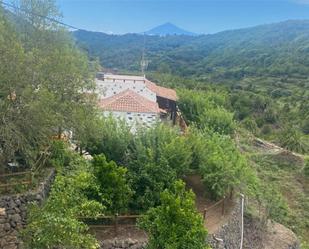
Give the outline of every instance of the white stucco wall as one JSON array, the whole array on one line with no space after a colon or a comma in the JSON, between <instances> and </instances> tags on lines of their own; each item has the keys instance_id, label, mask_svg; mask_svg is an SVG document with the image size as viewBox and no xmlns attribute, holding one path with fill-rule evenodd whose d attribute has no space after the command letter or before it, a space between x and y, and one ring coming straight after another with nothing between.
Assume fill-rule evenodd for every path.
<instances>
[{"instance_id":1,"label":"white stucco wall","mask_svg":"<svg viewBox=\"0 0 309 249\"><path fill-rule=\"evenodd\" d=\"M148 128L160 121L159 114L155 113L147 113L127 112L117 112L103 111L103 116L107 117L111 115L116 118L118 118L122 120L125 120L128 125L131 126L132 131L135 132L138 127L146 127Z\"/></svg>"},{"instance_id":2,"label":"white stucco wall","mask_svg":"<svg viewBox=\"0 0 309 249\"><path fill-rule=\"evenodd\" d=\"M99 98L107 98L126 90L129 89L135 92L151 101L156 102L156 94L147 88L145 83L146 82L142 81L127 80L124 82L120 80L115 80L115 82L107 80L104 81L96 79L96 93L98 94Z\"/></svg>"}]
</instances>

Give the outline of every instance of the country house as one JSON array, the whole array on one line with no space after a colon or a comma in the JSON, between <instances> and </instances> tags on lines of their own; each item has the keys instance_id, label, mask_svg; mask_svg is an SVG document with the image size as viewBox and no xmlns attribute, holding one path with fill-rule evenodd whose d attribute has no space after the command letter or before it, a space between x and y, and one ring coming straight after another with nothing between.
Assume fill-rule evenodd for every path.
<instances>
[{"instance_id":1,"label":"country house","mask_svg":"<svg viewBox=\"0 0 309 249\"><path fill-rule=\"evenodd\" d=\"M96 80L96 92L99 98L99 108L103 111L103 115L107 116L111 114L116 117L123 119L134 128L140 125L142 126L149 127L155 123L161 121L175 124L177 115L177 105L176 107L177 96L175 90L159 86L145 78L145 76L139 76L119 75L99 73L98 72Z\"/></svg>"}]
</instances>

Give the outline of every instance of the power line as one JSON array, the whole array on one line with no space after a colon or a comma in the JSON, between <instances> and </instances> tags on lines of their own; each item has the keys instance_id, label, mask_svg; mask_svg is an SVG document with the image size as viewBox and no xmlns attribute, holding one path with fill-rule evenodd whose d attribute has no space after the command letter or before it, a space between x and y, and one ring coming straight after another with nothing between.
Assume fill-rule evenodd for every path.
<instances>
[{"instance_id":1,"label":"power line","mask_svg":"<svg viewBox=\"0 0 309 249\"><path fill-rule=\"evenodd\" d=\"M33 15L50 21L61 25L64 26L74 29L80 30L81 29L74 26L67 24L57 20L56 19L41 15L37 13L35 13L31 11L24 9L21 8L13 5L9 3L3 2L5 1L0 0L0 3L3 4L3 5L14 9L17 10Z\"/></svg>"}]
</instances>

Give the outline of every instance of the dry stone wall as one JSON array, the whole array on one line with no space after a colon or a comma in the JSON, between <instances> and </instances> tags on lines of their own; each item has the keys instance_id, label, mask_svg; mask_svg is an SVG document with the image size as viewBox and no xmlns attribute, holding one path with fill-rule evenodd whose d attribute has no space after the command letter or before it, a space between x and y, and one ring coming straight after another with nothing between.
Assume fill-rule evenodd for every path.
<instances>
[{"instance_id":1,"label":"dry stone wall","mask_svg":"<svg viewBox=\"0 0 309 249\"><path fill-rule=\"evenodd\" d=\"M208 239L209 243L213 249L236 249L240 248L241 234L241 200L239 199L236 204L230 216L229 221L220 228L215 234L209 235Z\"/></svg>"},{"instance_id":2,"label":"dry stone wall","mask_svg":"<svg viewBox=\"0 0 309 249\"><path fill-rule=\"evenodd\" d=\"M116 239L109 240L105 240L100 243L100 248L103 249L145 249L147 244L147 241L143 239L144 240L135 240L130 238L126 239L120 239L114 238Z\"/></svg>"},{"instance_id":3,"label":"dry stone wall","mask_svg":"<svg viewBox=\"0 0 309 249\"><path fill-rule=\"evenodd\" d=\"M18 231L26 225L27 209L28 204L34 202L41 203L45 200L49 193L50 189L55 177L55 170L51 170L44 182L40 183L39 187L36 190L27 192L23 194L12 195L4 196L0 197L0 249L15 249L20 248L20 243L18 239Z\"/></svg>"}]
</instances>

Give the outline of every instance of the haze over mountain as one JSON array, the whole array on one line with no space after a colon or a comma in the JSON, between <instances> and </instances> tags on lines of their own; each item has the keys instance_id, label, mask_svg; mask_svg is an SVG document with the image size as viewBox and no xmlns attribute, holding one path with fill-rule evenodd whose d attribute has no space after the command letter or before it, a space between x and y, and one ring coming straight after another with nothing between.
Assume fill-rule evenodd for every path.
<instances>
[{"instance_id":1,"label":"haze over mountain","mask_svg":"<svg viewBox=\"0 0 309 249\"><path fill-rule=\"evenodd\" d=\"M187 31L181 28L180 28L173 24L168 22L168 23L163 24L153 28L150 30L145 32L145 34L150 35L157 35L161 36L172 35L187 35L191 36L198 35L192 32L188 31Z\"/></svg>"}]
</instances>

